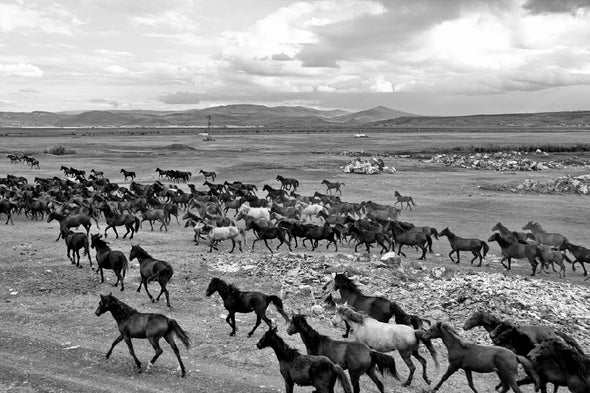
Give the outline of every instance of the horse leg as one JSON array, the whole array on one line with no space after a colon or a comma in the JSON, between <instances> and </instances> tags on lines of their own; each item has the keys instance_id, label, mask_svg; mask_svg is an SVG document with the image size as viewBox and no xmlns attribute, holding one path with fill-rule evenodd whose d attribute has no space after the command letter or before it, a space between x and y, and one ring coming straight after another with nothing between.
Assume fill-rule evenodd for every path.
<instances>
[{"instance_id":1,"label":"horse leg","mask_svg":"<svg viewBox=\"0 0 590 393\"><path fill-rule=\"evenodd\" d=\"M374 382L378 389L380 393L384 393L384 386L377 376L375 371L375 367L373 366L366 370L366 373L373 382ZM351 382L353 386L354 393L358 393L360 391L360 387L358 385L358 376L356 382L356 386L355 384L353 375L351 371L349 371Z\"/></svg>"},{"instance_id":2,"label":"horse leg","mask_svg":"<svg viewBox=\"0 0 590 393\"><path fill-rule=\"evenodd\" d=\"M404 386L409 386L411 383L415 369L416 368L411 359L411 352L406 349L407 350L400 350L399 352L401 357L408 367L410 372L410 373L407 380L401 385Z\"/></svg>"},{"instance_id":3,"label":"horse leg","mask_svg":"<svg viewBox=\"0 0 590 393\"><path fill-rule=\"evenodd\" d=\"M427 373L427 363L425 359L420 355L418 351L418 347L416 347L416 348L412 354L421 364L423 369L423 378L425 382L426 382L429 386L431 382L428 378Z\"/></svg>"},{"instance_id":4,"label":"horse leg","mask_svg":"<svg viewBox=\"0 0 590 393\"><path fill-rule=\"evenodd\" d=\"M455 261L452 256L452 255L455 251L456 250L452 250L448 255L452 262L456 262Z\"/></svg>"},{"instance_id":5,"label":"horse leg","mask_svg":"<svg viewBox=\"0 0 590 393\"><path fill-rule=\"evenodd\" d=\"M423 254L422 252L422 256L418 259L421 260L425 260L426 258L427 247L424 245L420 246L420 249L421 247Z\"/></svg>"},{"instance_id":6,"label":"horse leg","mask_svg":"<svg viewBox=\"0 0 590 393\"><path fill-rule=\"evenodd\" d=\"M124 291L124 284L123 277L121 273L121 270L114 270L117 277L117 281L114 286L116 287L120 280L121 286L121 291Z\"/></svg>"},{"instance_id":7,"label":"horse leg","mask_svg":"<svg viewBox=\"0 0 590 393\"><path fill-rule=\"evenodd\" d=\"M83 267L80 264L80 251L79 249L75 249L74 248L73 253L76 258L76 267L81 268Z\"/></svg>"},{"instance_id":8,"label":"horse leg","mask_svg":"<svg viewBox=\"0 0 590 393\"><path fill-rule=\"evenodd\" d=\"M271 253L272 254L273 252L271 248L269 246L267 242L267 241L266 237L265 239L263 239L265 244L267 248ZM280 247L280 244L279 245Z\"/></svg>"},{"instance_id":9,"label":"horse leg","mask_svg":"<svg viewBox=\"0 0 590 393\"><path fill-rule=\"evenodd\" d=\"M126 223L125 225L126 232L123 236L123 238L127 238L125 237L131 232L132 227L127 225ZM131 239L133 235L132 233L132 236L129 238Z\"/></svg>"},{"instance_id":10,"label":"horse leg","mask_svg":"<svg viewBox=\"0 0 590 393\"><path fill-rule=\"evenodd\" d=\"M235 312L231 311L230 312L226 318L226 322L229 324L232 329L231 333L230 331L230 336L234 336L236 331L235 320Z\"/></svg>"},{"instance_id":11,"label":"horse leg","mask_svg":"<svg viewBox=\"0 0 590 393\"><path fill-rule=\"evenodd\" d=\"M121 333L113 342L110 348L106 354L105 357L107 360L110 357L115 346L120 343L123 339L123 335Z\"/></svg>"},{"instance_id":12,"label":"horse leg","mask_svg":"<svg viewBox=\"0 0 590 393\"><path fill-rule=\"evenodd\" d=\"M260 324L261 322L261 315L257 314L256 315L256 322L252 330L248 333L248 337L251 337L254 332ZM269 324L270 327L272 327L272 324Z\"/></svg>"},{"instance_id":13,"label":"horse leg","mask_svg":"<svg viewBox=\"0 0 590 393\"><path fill-rule=\"evenodd\" d=\"M166 282L159 281L160 287L161 285L161 290L159 294L156 299L157 302L163 293L164 294L166 298L167 305L170 309L174 309L173 308L170 304L169 299L169 293L166 287Z\"/></svg>"},{"instance_id":14,"label":"horse leg","mask_svg":"<svg viewBox=\"0 0 590 393\"><path fill-rule=\"evenodd\" d=\"M353 388L353 392L355 393L359 393L360 391L360 387L359 382L360 376L362 373L357 370L353 371L349 370L350 381ZM380 387L377 385L381 393L383 393L383 385ZM378 379L376 380L380 382Z\"/></svg>"},{"instance_id":15,"label":"horse leg","mask_svg":"<svg viewBox=\"0 0 590 393\"><path fill-rule=\"evenodd\" d=\"M437 385L433 388L432 392L436 392L447 379L459 369L455 366L451 364L450 363L445 373L441 378L441 379Z\"/></svg>"},{"instance_id":16,"label":"horse leg","mask_svg":"<svg viewBox=\"0 0 590 393\"><path fill-rule=\"evenodd\" d=\"M400 255L404 255L402 256L406 257L406 254L401 252L401 249L403 245L400 243L398 250L398 254Z\"/></svg>"},{"instance_id":17,"label":"horse leg","mask_svg":"<svg viewBox=\"0 0 590 393\"><path fill-rule=\"evenodd\" d=\"M464 369L467 381L470 388L476 393L478 393L473 383L472 371L467 369Z\"/></svg>"},{"instance_id":18,"label":"horse leg","mask_svg":"<svg viewBox=\"0 0 590 393\"><path fill-rule=\"evenodd\" d=\"M129 351L129 352L133 358L136 364L138 373L141 373L141 363L136 356L134 351L131 339L131 337L124 337L124 339L128 347Z\"/></svg>"},{"instance_id":19,"label":"horse leg","mask_svg":"<svg viewBox=\"0 0 590 393\"><path fill-rule=\"evenodd\" d=\"M98 267L97 274L100 270L101 279L101 283L104 283L104 278L102 265L101 267L100 263Z\"/></svg>"},{"instance_id":20,"label":"horse leg","mask_svg":"<svg viewBox=\"0 0 590 393\"><path fill-rule=\"evenodd\" d=\"M345 333L341 336L344 338L348 338L350 330L350 326L346 320L345 322L344 320L346 329Z\"/></svg>"},{"instance_id":21,"label":"horse leg","mask_svg":"<svg viewBox=\"0 0 590 393\"><path fill-rule=\"evenodd\" d=\"M117 240L119 236L117 230L116 231L116 226L112 226L112 228L115 233Z\"/></svg>"},{"instance_id":22,"label":"horse leg","mask_svg":"<svg viewBox=\"0 0 590 393\"><path fill-rule=\"evenodd\" d=\"M254 251L254 247L255 243L260 239L257 238L255 239L254 240L252 244L252 248L251 251Z\"/></svg>"},{"instance_id":23,"label":"horse leg","mask_svg":"<svg viewBox=\"0 0 590 393\"><path fill-rule=\"evenodd\" d=\"M505 264L504 265L504 261L508 259L507 257L503 257L500 261L500 262L506 270L510 270L510 267Z\"/></svg>"},{"instance_id":24,"label":"horse leg","mask_svg":"<svg viewBox=\"0 0 590 393\"><path fill-rule=\"evenodd\" d=\"M233 238L231 238L232 244L232 250L231 248L230 253L232 253L234 251L236 242Z\"/></svg>"},{"instance_id":25,"label":"horse leg","mask_svg":"<svg viewBox=\"0 0 590 393\"><path fill-rule=\"evenodd\" d=\"M155 354L148 364L146 368L146 372L150 370L151 366L153 366L155 362L158 358L163 352L159 344L159 337L149 337L148 340L154 349L155 350Z\"/></svg>"},{"instance_id":26,"label":"horse leg","mask_svg":"<svg viewBox=\"0 0 590 393\"><path fill-rule=\"evenodd\" d=\"M171 332L168 332L164 337L164 338L169 344L173 350L178 360L180 367L181 371L181 375L183 378L186 374L186 372L185 367L180 356L180 352L174 340L173 336Z\"/></svg>"}]
</instances>

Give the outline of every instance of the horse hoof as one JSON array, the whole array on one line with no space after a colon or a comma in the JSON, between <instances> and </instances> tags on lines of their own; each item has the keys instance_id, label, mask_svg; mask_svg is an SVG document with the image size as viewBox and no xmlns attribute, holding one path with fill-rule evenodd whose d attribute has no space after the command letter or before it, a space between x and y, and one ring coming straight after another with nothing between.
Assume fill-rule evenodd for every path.
<instances>
[{"instance_id":1,"label":"horse hoof","mask_svg":"<svg viewBox=\"0 0 590 393\"><path fill-rule=\"evenodd\" d=\"M235 336L235 332L232 332L228 335L232 336Z\"/></svg>"}]
</instances>

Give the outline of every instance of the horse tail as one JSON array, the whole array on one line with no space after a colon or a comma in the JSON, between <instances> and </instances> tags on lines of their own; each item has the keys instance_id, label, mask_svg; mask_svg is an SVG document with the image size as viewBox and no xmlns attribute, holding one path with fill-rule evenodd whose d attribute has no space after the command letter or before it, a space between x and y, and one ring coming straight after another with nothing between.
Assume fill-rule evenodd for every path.
<instances>
[{"instance_id":1,"label":"horse tail","mask_svg":"<svg viewBox=\"0 0 590 393\"><path fill-rule=\"evenodd\" d=\"M89 241L87 236L85 236L84 239L84 256L89 255L89 249L90 249L89 245Z\"/></svg>"},{"instance_id":2,"label":"horse tail","mask_svg":"<svg viewBox=\"0 0 590 393\"><path fill-rule=\"evenodd\" d=\"M383 375L385 370L396 379L399 380L399 376L396 369L395 359L388 355L375 351L371 351L370 355L372 362L372 366L375 365L378 367L379 372Z\"/></svg>"},{"instance_id":3,"label":"horse tail","mask_svg":"<svg viewBox=\"0 0 590 393\"><path fill-rule=\"evenodd\" d=\"M121 266L122 276L125 277L126 273L128 270L128 261L124 254L122 253L120 254Z\"/></svg>"},{"instance_id":4,"label":"horse tail","mask_svg":"<svg viewBox=\"0 0 590 393\"><path fill-rule=\"evenodd\" d=\"M539 376L536 372L530 360L523 356L517 355L516 355L518 363L520 363L523 367L526 373L529 377L533 379L535 386L535 391L537 391L540 385L540 380Z\"/></svg>"},{"instance_id":5,"label":"horse tail","mask_svg":"<svg viewBox=\"0 0 590 393\"><path fill-rule=\"evenodd\" d=\"M433 345L431 340L423 338L423 336L425 332L424 330L415 330L415 334L417 339L425 345L434 361L436 369L438 370L440 366L437 355L437 352Z\"/></svg>"},{"instance_id":6,"label":"horse tail","mask_svg":"<svg viewBox=\"0 0 590 393\"><path fill-rule=\"evenodd\" d=\"M483 250L483 256L485 259L487 252L488 254L489 249L489 245L484 241L481 241Z\"/></svg>"},{"instance_id":7,"label":"horse tail","mask_svg":"<svg viewBox=\"0 0 590 393\"><path fill-rule=\"evenodd\" d=\"M338 365L334 364L333 366L339 380L345 393L353 393L352 387L348 378L346 374L342 368Z\"/></svg>"},{"instance_id":8,"label":"horse tail","mask_svg":"<svg viewBox=\"0 0 590 393\"><path fill-rule=\"evenodd\" d=\"M190 349L190 343L191 345L190 339L187 334L174 319L170 319L169 322L169 327L168 332L173 331L182 342L188 350L189 347Z\"/></svg>"},{"instance_id":9,"label":"horse tail","mask_svg":"<svg viewBox=\"0 0 590 393\"><path fill-rule=\"evenodd\" d=\"M140 220L136 215L135 217L135 221L134 219L135 225L135 232L138 232L140 227Z\"/></svg>"},{"instance_id":10,"label":"horse tail","mask_svg":"<svg viewBox=\"0 0 590 393\"><path fill-rule=\"evenodd\" d=\"M562 338L564 341L580 353L580 354L585 355L584 351L583 350L579 345L575 339L568 335L564 333L559 331L555 331L555 334Z\"/></svg>"},{"instance_id":11,"label":"horse tail","mask_svg":"<svg viewBox=\"0 0 590 393\"><path fill-rule=\"evenodd\" d=\"M273 303L275 306L277 310L283 317L288 324L290 320L290 319L286 312L284 311L282 299L275 295L269 295L268 297L269 301Z\"/></svg>"}]
</instances>

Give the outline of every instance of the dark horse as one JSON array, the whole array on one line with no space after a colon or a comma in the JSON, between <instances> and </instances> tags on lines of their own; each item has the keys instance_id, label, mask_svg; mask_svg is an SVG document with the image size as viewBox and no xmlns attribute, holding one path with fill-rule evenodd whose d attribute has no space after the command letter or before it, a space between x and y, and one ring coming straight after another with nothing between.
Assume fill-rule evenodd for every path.
<instances>
[{"instance_id":1,"label":"dark horse","mask_svg":"<svg viewBox=\"0 0 590 393\"><path fill-rule=\"evenodd\" d=\"M590 391L590 358L576 351L564 344L558 339L550 339L544 341L533 349L528 356L532 363L534 368L539 374L541 385L541 393L546 393L546 383L549 382L555 385L557 391L557 386L567 386L571 393L586 393Z\"/></svg>"},{"instance_id":2,"label":"dark horse","mask_svg":"<svg viewBox=\"0 0 590 393\"><path fill-rule=\"evenodd\" d=\"M500 233L496 232L488 238L488 242L497 241L501 249L503 257L500 262L507 270L511 270L511 262L512 258L524 258L528 259L530 264L531 264L532 270L531 276L534 276L536 272L536 267L538 266L537 257L543 265L543 261L541 251L536 245L517 243L519 242L512 243L503 238ZM508 265L503 264L506 259L508 261Z\"/></svg>"},{"instance_id":3,"label":"dark horse","mask_svg":"<svg viewBox=\"0 0 590 393\"><path fill-rule=\"evenodd\" d=\"M252 229L257 237L252 243L252 252L254 249L255 243L260 240L263 240L266 246L272 254L273 250L269 246L267 240L274 239L278 239L280 242L276 249L278 249L281 245L286 244L289 250L292 251L291 244L287 237L288 233L288 229L281 227L264 227L260 225L254 220L246 220L246 230Z\"/></svg>"},{"instance_id":4,"label":"dark horse","mask_svg":"<svg viewBox=\"0 0 590 393\"><path fill-rule=\"evenodd\" d=\"M559 245L559 250L562 251L569 250L573 255L575 259L572 263L572 268L575 272L575 263L580 263L583 269L585 277L587 275L587 271L584 263L590 263L590 249L583 246L573 244L566 240Z\"/></svg>"},{"instance_id":5,"label":"dark horse","mask_svg":"<svg viewBox=\"0 0 590 393\"><path fill-rule=\"evenodd\" d=\"M91 247L96 250L96 259L98 266L97 273L100 272L102 284L104 281L103 269L109 269L113 270L117 278L116 282L113 286L117 286L120 281L121 285L121 291L124 291L124 280L128 266L128 261L123 252L116 250L111 250L107 242L101 238L101 234L93 234L91 237Z\"/></svg>"},{"instance_id":6,"label":"dark horse","mask_svg":"<svg viewBox=\"0 0 590 393\"><path fill-rule=\"evenodd\" d=\"M391 221L386 225L385 230L388 231L391 229L394 241L398 243L398 254L406 257L406 254L401 251L402 246L405 245L417 247L422 250L422 256L418 259L426 259L426 253L428 248L432 246L432 239L430 235L423 232L417 232L410 230L405 230L398 221Z\"/></svg>"},{"instance_id":7,"label":"dark horse","mask_svg":"<svg viewBox=\"0 0 590 393\"><path fill-rule=\"evenodd\" d=\"M280 175L277 175L276 180L280 181L281 183L281 189L287 190L296 191L299 186L299 182L297 179L291 178L286 178Z\"/></svg>"},{"instance_id":8,"label":"dark horse","mask_svg":"<svg viewBox=\"0 0 590 393\"><path fill-rule=\"evenodd\" d=\"M141 313L109 294L106 296L101 295L101 299L95 313L98 317L109 310L117 323L120 335L115 339L105 357L109 358L115 346L124 339L136 364L137 371L141 372L141 363L137 358L134 352L131 339L134 338L147 339L155 350L155 354L148 364L146 370L150 369L158 358L163 352L159 344L159 340L163 337L171 346L179 362L182 378L187 374L183 363L181 359L179 350L174 340L174 333L180 339L187 349L190 347L190 340L187 334L174 319L171 319L161 314L149 313Z\"/></svg>"},{"instance_id":9,"label":"dark horse","mask_svg":"<svg viewBox=\"0 0 590 393\"><path fill-rule=\"evenodd\" d=\"M148 296L153 301L159 301L160 295L165 294L167 305L170 309L174 308L170 305L169 298L169 294L166 285L173 276L173 268L168 262L154 258L138 245L132 245L129 257L130 262L137 257L140 265L140 270L141 282L136 292L140 292L142 283ZM159 294L155 300L148 290L148 283L152 281L156 281L160 284L161 290Z\"/></svg>"},{"instance_id":10,"label":"dark horse","mask_svg":"<svg viewBox=\"0 0 590 393\"><path fill-rule=\"evenodd\" d=\"M339 291L343 301L358 312L364 312L370 317L382 322L387 322L394 316L396 324L401 324L411 326L415 329L421 329L423 325L424 320L418 316L406 313L398 304L383 297L371 296L364 295L358 288L355 283L343 274L337 273L334 279L334 289ZM425 343L432 355L434 349L430 343ZM346 332L343 337L348 337L350 328L346 324Z\"/></svg>"},{"instance_id":11,"label":"dark horse","mask_svg":"<svg viewBox=\"0 0 590 393\"><path fill-rule=\"evenodd\" d=\"M326 356L334 363L348 370L354 393L360 393L359 379L362 374L366 373L375 384L381 393L384 392L383 384L377 376L375 368L377 366L382 375L384 371L389 372L393 377L399 380L396 368L395 361L392 357L373 350L363 343L333 340L329 337L319 333L308 324L304 315L292 315L291 321L287 329L287 333L291 335L299 333L306 347L308 355Z\"/></svg>"},{"instance_id":12,"label":"dark horse","mask_svg":"<svg viewBox=\"0 0 590 393\"><path fill-rule=\"evenodd\" d=\"M471 265L479 256L479 262L478 267L481 267L483 258L485 258L489 249L488 244L482 240L474 238L464 238L457 236L447 227L438 234L441 236L446 236L448 239L452 250L449 254L450 259L455 263L460 263L460 251L470 251L474 256L471 261ZM455 262L451 255L456 252L457 256L457 261Z\"/></svg>"},{"instance_id":13,"label":"dark horse","mask_svg":"<svg viewBox=\"0 0 590 393\"><path fill-rule=\"evenodd\" d=\"M315 387L317 393L333 393L335 384L337 379L340 381L345 393L352 393L352 389L349 381L343 369L339 366L333 363L326 356L302 355L298 350L290 348L277 334L276 327L268 330L261 338L257 344L258 349L270 347L274 350L280 365L280 370L285 382L285 388L287 393L292 393L295 383L302 386L311 386Z\"/></svg>"},{"instance_id":14,"label":"dark horse","mask_svg":"<svg viewBox=\"0 0 590 393\"><path fill-rule=\"evenodd\" d=\"M249 313L253 311L256 313L256 323L252 330L247 334L250 338L260 324L263 319L269 327L272 327L272 322L266 315L266 309L271 302L274 304L278 312L282 315L286 322L289 322L289 318L283 308L282 300L277 295L267 295L261 292L255 291L241 291L232 284L228 284L215 276L211 280L206 291L207 298L217 291L223 300L224 306L229 313L225 321L233 328L229 336L234 336L236 331L235 316L235 312L244 313Z\"/></svg>"},{"instance_id":15,"label":"dark horse","mask_svg":"<svg viewBox=\"0 0 590 393\"><path fill-rule=\"evenodd\" d=\"M124 175L124 179L126 182L128 177L131 178L131 181L135 181L134 180L136 176L136 173L132 171L126 171L125 169L121 169L120 172L121 173Z\"/></svg>"},{"instance_id":16,"label":"dark horse","mask_svg":"<svg viewBox=\"0 0 590 393\"><path fill-rule=\"evenodd\" d=\"M560 331L548 326L530 325L516 325L518 331L526 335L529 341L536 345L544 340L556 337L559 337L578 351L583 354L583 351L579 344L570 336ZM499 328L505 329L513 325L502 320L493 314L484 310L480 310L472 314L464 323L463 329L468 330L481 325L490 335L495 337L499 336L501 332ZM526 355L524 352L519 354Z\"/></svg>"},{"instance_id":17,"label":"dark horse","mask_svg":"<svg viewBox=\"0 0 590 393\"><path fill-rule=\"evenodd\" d=\"M430 339L441 338L448 351L449 366L438 384L433 388L432 392L436 392L450 376L460 369L464 370L470 388L477 393L473 383L472 372L485 373L496 372L501 380L502 393L506 392L511 388L516 393L522 393L516 382L519 362L523 366L527 374L538 382L538 377L534 371L531 362L523 356L517 355L508 349L496 346L481 345L464 341L451 326L445 323L438 322L425 332L422 337Z\"/></svg>"},{"instance_id":18,"label":"dark horse","mask_svg":"<svg viewBox=\"0 0 590 393\"><path fill-rule=\"evenodd\" d=\"M87 255L91 268L92 264L91 257L89 251L89 243L87 235L84 233L74 232L66 228L62 228L61 236L64 240L67 247L67 255L73 265L74 264L79 268L81 268L80 263L80 249L84 248L84 255ZM70 258L70 251L72 251L72 255Z\"/></svg>"},{"instance_id":19,"label":"dark horse","mask_svg":"<svg viewBox=\"0 0 590 393\"><path fill-rule=\"evenodd\" d=\"M107 229L112 228L116 235L116 238L118 238L118 233L115 226L122 226L124 225L127 231L123 236L124 239L130 232L131 234L130 239L133 239L134 233L138 231L140 227L140 219L134 215L129 213L125 214L118 214L112 210L112 209L107 203L101 209L103 212L106 220L107 226L104 233L105 239L107 236Z\"/></svg>"},{"instance_id":20,"label":"dark horse","mask_svg":"<svg viewBox=\"0 0 590 393\"><path fill-rule=\"evenodd\" d=\"M84 214L80 214L68 216L55 212L51 212L48 216L47 223L50 223L53 219L57 220L60 224L60 232L56 240L57 241L60 239L63 229L69 229L67 228L77 227L81 225L85 228L88 237L91 225L90 217Z\"/></svg>"},{"instance_id":21,"label":"dark horse","mask_svg":"<svg viewBox=\"0 0 590 393\"><path fill-rule=\"evenodd\" d=\"M398 203L400 203L400 206L403 210L403 206L404 202L405 202L410 211L411 209L412 211L412 205L416 206L415 205L415 204L412 197L410 196L402 196L398 191L394 191L394 195L396 198L396 203L395 201L394 206Z\"/></svg>"}]
</instances>

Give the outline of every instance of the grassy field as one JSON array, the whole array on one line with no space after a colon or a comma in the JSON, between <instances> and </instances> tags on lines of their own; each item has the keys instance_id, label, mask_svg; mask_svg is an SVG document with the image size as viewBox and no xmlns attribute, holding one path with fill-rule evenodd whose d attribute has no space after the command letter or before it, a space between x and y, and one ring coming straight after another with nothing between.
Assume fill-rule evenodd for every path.
<instances>
[{"instance_id":1,"label":"grassy field","mask_svg":"<svg viewBox=\"0 0 590 393\"><path fill-rule=\"evenodd\" d=\"M87 170L103 170L111 180L125 185L120 168L136 171L140 183L150 183L158 179L155 167L193 172L192 183L204 190L199 169L218 172L216 182L237 181L277 187L276 175L300 179L302 195L325 190L322 179L344 182L342 199L356 202L369 200L393 205L395 191L412 196L416 204L413 211L404 210L400 219L441 229L447 226L460 236L487 239L497 221L517 231L529 220L540 222L547 231L563 233L574 243L588 245L587 197L572 195L525 195L480 190L484 184L518 184L527 178L545 181L563 174L588 174L588 168L580 167L529 172L476 171L444 167L411 157L394 156L399 152L421 152L460 146L590 143L590 132L556 130L537 133L515 131L491 132L448 131L369 133L369 139L353 139L353 132L325 133L228 133L215 135L216 141L206 142L195 131L163 130L148 131L56 130L18 130L26 135L0 136L0 153L26 152L40 160L41 170L33 170L23 165L11 165L7 158L0 159L0 177L10 173L28 178L62 176L61 165ZM249 340L244 336L254 319L252 315L239 317L237 338L229 338L223 307L216 294L211 300L203 295L210 277L220 275L244 288L279 294L282 285L265 274L222 273L210 267L224 262L231 244L223 244L218 253L209 254L206 245L193 246L191 231L173 223L168 232L151 231L145 225L134 240L155 256L172 262L176 273L169 289L175 310L170 313L162 303L150 304L145 294L133 292L138 284L137 267L129 269L126 292L117 296L142 311L161 312L174 317L191 335L194 344L191 353L181 350L190 375L183 380L173 373L176 362L167 344L154 372L136 375L126 348L122 343L107 362L103 357L118 332L110 315L94 316L99 294L108 293L113 288L99 282L97 275L86 266L78 271L67 262L64 243L54 243L58 225L15 216L15 226L0 226L0 245L4 251L0 264L1 291L0 328L5 333L0 339L0 390L24 392L125 391L275 391L284 389L272 351L258 351L254 346L264 327ZM384 156L385 165L397 168L397 173L371 176L344 173L341 169L351 158L343 152L361 152ZM429 255L424 267L450 266L448 241L444 238L434 243L435 255ZM389 377L385 382L387 392L419 392L427 387L419 378L407 389ZM231 257L256 263L268 259L268 251L258 244L257 249ZM440 392L468 391L464 377L460 372L445 384ZM587 288L582 276L568 268L568 278L559 280L557 274L543 275L539 280L567 281ZM495 377L476 375L475 382L481 392L493 392ZM138 357L146 363L153 353L147 342L135 342ZM58 156L42 153L56 144L75 150L77 154ZM452 268L491 272L503 271L496 263L473 269L464 262ZM108 237L114 248L129 253L130 241ZM528 275L528 263L519 263L509 275ZM337 337L339 332L322 320L311 322ZM313 258L334 256L323 248L310 254ZM410 310L416 299L395 299ZM377 391L365 377L362 391ZM400 373L405 377L407 370L397 356ZM441 374L430 370L431 379L438 381ZM288 342L303 348L294 336ZM350 247L342 246L341 253L352 253ZM407 257L414 261L419 254L410 252ZM490 252L500 254L494 242ZM107 272L109 283L114 282L112 273ZM566 153L583 157L585 153Z\"/></svg>"}]
</instances>

